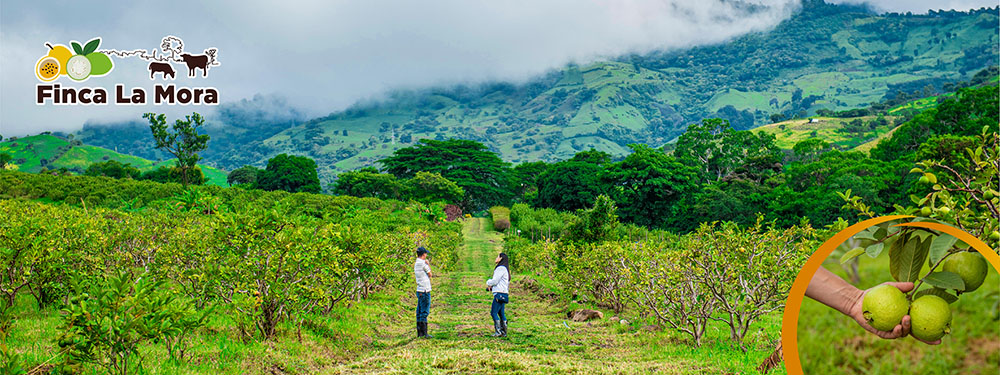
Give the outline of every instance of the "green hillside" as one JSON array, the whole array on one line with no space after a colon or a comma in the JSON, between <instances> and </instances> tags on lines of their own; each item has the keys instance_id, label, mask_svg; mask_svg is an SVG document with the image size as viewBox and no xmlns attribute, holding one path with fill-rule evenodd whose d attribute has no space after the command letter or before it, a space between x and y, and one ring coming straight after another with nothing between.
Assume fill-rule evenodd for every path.
<instances>
[{"instance_id":1,"label":"green hillside","mask_svg":"<svg viewBox=\"0 0 1000 375\"><path fill-rule=\"evenodd\" d=\"M123 163L128 163L142 171L146 171L174 163L173 159L156 162L130 155L122 154L114 151L99 147L74 143L66 139L48 134L42 134L14 139L7 139L0 143L0 153L6 153L11 155L13 164L18 165L18 170L32 173L36 173L45 168L52 170L65 168L76 173L82 173L91 164L104 161L113 160ZM210 185L227 186L227 173L211 166L200 165Z\"/></svg>"},{"instance_id":2,"label":"green hillside","mask_svg":"<svg viewBox=\"0 0 1000 375\"><path fill-rule=\"evenodd\" d=\"M885 116L885 123L880 124L877 115L849 118L815 117L809 119L797 119L766 125L753 129L754 132L764 132L776 136L776 144L783 149L792 149L795 144L806 139L815 138L821 139L840 149L847 150L856 149L873 141L872 145L877 144L877 140L883 138L896 128L897 117ZM860 127L852 128L851 122L860 122Z\"/></svg>"},{"instance_id":3,"label":"green hillside","mask_svg":"<svg viewBox=\"0 0 1000 375\"><path fill-rule=\"evenodd\" d=\"M966 12L948 11L923 14L874 14L866 8L808 0L797 13L768 31L747 34L724 43L681 50L624 56L607 61L568 66L520 84L500 82L395 92L387 99L373 104L361 104L328 116L280 127L261 125L260 131L247 131L253 117L228 113L207 130L220 151L205 155L207 163L230 170L247 164L263 166L268 158L284 152L316 159L321 178L327 181L340 172L373 165L375 161L424 138L438 139L459 138L481 141L511 163L564 159L591 148L623 156L631 142L659 146L678 136L690 124L712 116L727 119L739 130L771 123L771 117L805 118L823 110L839 111L864 107L899 97L929 97L952 91L951 86L998 62L1000 7ZM92 126L78 135L88 143L149 157L151 149L140 126L133 126L130 133ZM239 134L238 147L231 141ZM121 134L136 134L134 140Z\"/></svg>"}]
</instances>

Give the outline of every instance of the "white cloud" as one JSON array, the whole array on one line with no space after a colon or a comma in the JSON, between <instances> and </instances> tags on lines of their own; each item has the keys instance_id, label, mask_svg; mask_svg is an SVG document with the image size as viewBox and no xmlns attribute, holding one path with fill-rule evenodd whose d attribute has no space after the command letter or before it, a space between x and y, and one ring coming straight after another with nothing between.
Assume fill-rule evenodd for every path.
<instances>
[{"instance_id":1,"label":"white cloud","mask_svg":"<svg viewBox=\"0 0 1000 375\"><path fill-rule=\"evenodd\" d=\"M287 1L277 4L267 1L202 2L198 1L105 3L70 1L45 2L3 2L0 11L0 133L7 135L77 129L87 120L138 119L141 112L152 111L179 113L207 108L152 106L53 107L33 105L35 80L32 70L36 60L47 52L44 42L66 43L102 35L102 48L131 49L154 49L164 35L177 35L186 42L185 50L196 51L218 46L221 67L211 70L208 79L178 78L178 85L218 87L224 101L232 101L262 93L278 93L315 114L325 114L392 89L489 80L521 80L567 64L628 53L718 42L749 31L767 29L791 14L798 6L797 0L754 0L749 2L763 6L752 12L729 0L527 1L448 0L419 2L404 0L342 1ZM151 88L144 61L116 59L116 70L106 78L89 80L84 85L112 87L115 81Z\"/></svg>"}]
</instances>

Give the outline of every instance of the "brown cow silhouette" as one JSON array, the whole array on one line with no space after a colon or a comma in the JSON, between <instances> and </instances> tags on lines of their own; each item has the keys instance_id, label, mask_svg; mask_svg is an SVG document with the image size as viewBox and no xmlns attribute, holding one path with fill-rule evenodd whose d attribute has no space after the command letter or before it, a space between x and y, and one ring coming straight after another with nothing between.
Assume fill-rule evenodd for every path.
<instances>
[{"instance_id":1,"label":"brown cow silhouette","mask_svg":"<svg viewBox=\"0 0 1000 375\"><path fill-rule=\"evenodd\" d=\"M175 78L175 71L169 63L155 62L150 62L148 68L150 72L150 78L154 80L154 74L158 72L162 73L162 78L165 80L169 74L171 80Z\"/></svg>"},{"instance_id":2,"label":"brown cow silhouette","mask_svg":"<svg viewBox=\"0 0 1000 375\"><path fill-rule=\"evenodd\" d=\"M189 77L194 77L195 75L196 68L201 68L203 72L203 77L207 77L207 71L209 60L209 55L193 55L184 53L186 54L181 54L181 58L186 64L189 70Z\"/></svg>"}]
</instances>

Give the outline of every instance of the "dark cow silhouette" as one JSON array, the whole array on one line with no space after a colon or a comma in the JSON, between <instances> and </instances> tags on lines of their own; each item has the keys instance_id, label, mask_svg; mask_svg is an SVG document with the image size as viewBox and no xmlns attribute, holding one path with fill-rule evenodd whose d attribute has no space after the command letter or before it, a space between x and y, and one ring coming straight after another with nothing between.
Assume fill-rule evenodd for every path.
<instances>
[{"instance_id":1,"label":"dark cow silhouette","mask_svg":"<svg viewBox=\"0 0 1000 375\"><path fill-rule=\"evenodd\" d=\"M203 72L203 77L207 76L207 70L209 62L209 55L201 55L181 54L181 58L186 64L189 70L189 77L194 77L195 75L196 68L201 68Z\"/></svg>"},{"instance_id":2,"label":"dark cow silhouette","mask_svg":"<svg viewBox=\"0 0 1000 375\"><path fill-rule=\"evenodd\" d=\"M162 73L162 78L167 79L168 74L171 80L175 78L175 71L169 63L155 62L151 62L148 67L150 74L150 78L153 79L156 72Z\"/></svg>"}]
</instances>

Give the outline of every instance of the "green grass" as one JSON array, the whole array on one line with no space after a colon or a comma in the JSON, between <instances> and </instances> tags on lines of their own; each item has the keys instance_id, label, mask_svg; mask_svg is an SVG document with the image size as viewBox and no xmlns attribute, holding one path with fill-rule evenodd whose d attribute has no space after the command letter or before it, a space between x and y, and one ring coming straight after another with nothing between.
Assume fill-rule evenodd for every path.
<instances>
[{"instance_id":1,"label":"green grass","mask_svg":"<svg viewBox=\"0 0 1000 375\"><path fill-rule=\"evenodd\" d=\"M892 132L896 128L889 125L876 127L875 130L866 132L863 138L854 134L850 134L840 131L846 124L856 119L860 119L865 122L873 120L875 116L864 116L866 117L848 118L812 117L820 121L812 124L808 119L799 119L780 122L762 126L751 130L755 132L763 132L775 135L777 145L783 149L792 149L795 144L801 141L813 138L821 139L842 148L863 151L870 150L878 141ZM895 118L891 116L885 117L891 123Z\"/></svg>"},{"instance_id":2,"label":"green grass","mask_svg":"<svg viewBox=\"0 0 1000 375\"><path fill-rule=\"evenodd\" d=\"M799 318L798 336L800 356L805 374L889 374L896 375L919 374L1000 374L1000 321L994 320L996 295L988 294L1000 291L1000 276L992 269L983 286L974 292L963 296L952 306L953 312L952 331L939 346L928 346L909 337L897 340L883 340L865 331L851 319L817 302L807 298L803 303ZM892 279L888 271L888 258L885 252L878 258L860 257L860 283L856 286L865 289ZM847 279L841 267L829 260L826 268Z\"/></svg>"},{"instance_id":3,"label":"green grass","mask_svg":"<svg viewBox=\"0 0 1000 375\"><path fill-rule=\"evenodd\" d=\"M46 159L48 163L44 167L50 169L66 168L72 171L81 172L94 163L112 160L133 165L141 171L148 171L163 166L168 166L175 163L174 159L156 162L135 156L123 154L100 147L85 145L73 146L67 140L51 135L42 134L34 136L24 137L13 140L7 139L0 143L0 153L9 153L20 171L36 173L42 169L41 160ZM211 166L199 165L208 180L207 185L227 186L227 173Z\"/></svg>"}]
</instances>

